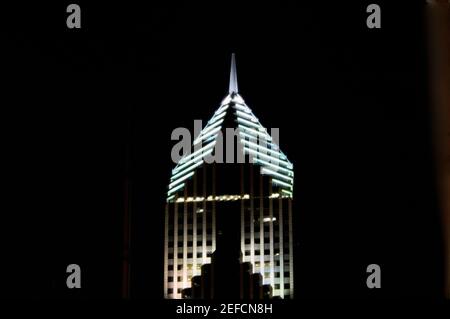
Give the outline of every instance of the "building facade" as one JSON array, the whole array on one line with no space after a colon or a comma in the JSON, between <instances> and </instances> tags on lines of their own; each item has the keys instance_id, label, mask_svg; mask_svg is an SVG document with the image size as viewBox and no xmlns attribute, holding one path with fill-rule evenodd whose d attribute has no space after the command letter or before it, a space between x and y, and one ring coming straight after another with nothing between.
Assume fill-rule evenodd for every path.
<instances>
[{"instance_id":1,"label":"building facade","mask_svg":"<svg viewBox=\"0 0 450 319\"><path fill-rule=\"evenodd\" d=\"M190 295L183 292L195 285L207 270L213 258L222 237L222 249L236 249L236 253L230 253L231 259L239 259L240 264L245 264L247 271L260 277L263 284L270 287L271 297L286 298L294 298L292 212L293 186L294 177L293 165L278 147L276 141L261 124L238 93L235 60L233 54L231 68L229 93L223 100L214 114L193 142L194 151L180 160L172 171L167 194L165 214L164 269L164 298L177 299ZM221 295L211 287L207 292L203 290L197 294L196 298L213 298ZM240 297L258 299L256 292L243 293L246 289L241 278L240 287ZM217 160L217 154L226 143L226 163ZM228 147L230 140L237 141L231 155ZM215 278L226 278L227 273L217 273ZM235 135L228 135L227 129L232 129ZM222 259L221 264L228 263Z\"/></svg>"}]
</instances>

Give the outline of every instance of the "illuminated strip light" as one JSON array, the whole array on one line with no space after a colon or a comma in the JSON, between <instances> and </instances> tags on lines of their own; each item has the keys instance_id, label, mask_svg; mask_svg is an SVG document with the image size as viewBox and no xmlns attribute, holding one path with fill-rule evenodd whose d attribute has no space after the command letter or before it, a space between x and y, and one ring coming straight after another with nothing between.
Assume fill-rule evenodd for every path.
<instances>
[{"instance_id":1,"label":"illuminated strip light","mask_svg":"<svg viewBox=\"0 0 450 319\"><path fill-rule=\"evenodd\" d=\"M286 172L288 175L289 176L294 176L293 171L289 169L284 168L273 164L257 158L253 160L257 163L260 163L262 165L273 167L274 169Z\"/></svg>"},{"instance_id":2,"label":"illuminated strip light","mask_svg":"<svg viewBox=\"0 0 450 319\"><path fill-rule=\"evenodd\" d=\"M216 135L213 135L209 137L205 140L203 141L206 143L207 143L213 140L215 141L217 136L218 136L218 134L214 134Z\"/></svg>"},{"instance_id":3,"label":"illuminated strip light","mask_svg":"<svg viewBox=\"0 0 450 319\"><path fill-rule=\"evenodd\" d=\"M195 140L197 141L194 141L193 145L196 145L197 144L202 140L209 136L214 134L221 130L221 126L220 126L218 127L217 127L207 133L208 134L202 135L202 134Z\"/></svg>"},{"instance_id":4,"label":"illuminated strip light","mask_svg":"<svg viewBox=\"0 0 450 319\"><path fill-rule=\"evenodd\" d=\"M283 159L286 159L286 156L279 151L280 150L276 151L268 148L253 142L245 140L246 139L241 139L241 143L244 143L253 145L258 148L262 149L268 152L278 155ZM270 144L273 145L275 144Z\"/></svg>"},{"instance_id":5,"label":"illuminated strip light","mask_svg":"<svg viewBox=\"0 0 450 319\"><path fill-rule=\"evenodd\" d=\"M225 116L226 112L225 111L217 115L214 115L208 123L211 124L215 122L219 119L223 118Z\"/></svg>"},{"instance_id":6,"label":"illuminated strip light","mask_svg":"<svg viewBox=\"0 0 450 319\"><path fill-rule=\"evenodd\" d=\"M183 188L186 185L183 183L174 188L170 190L169 190L167 194L170 195Z\"/></svg>"},{"instance_id":7,"label":"illuminated strip light","mask_svg":"<svg viewBox=\"0 0 450 319\"><path fill-rule=\"evenodd\" d=\"M285 180L290 181L288 182L293 183L293 178L287 176L276 172L271 170L264 167L261 169L261 173L263 174L265 173L269 175L273 175Z\"/></svg>"},{"instance_id":8,"label":"illuminated strip light","mask_svg":"<svg viewBox=\"0 0 450 319\"><path fill-rule=\"evenodd\" d=\"M225 104L227 105L223 105L220 107L214 112L213 118L218 115L223 114L221 113L226 113L225 111L229 108L229 104Z\"/></svg>"},{"instance_id":9,"label":"illuminated strip light","mask_svg":"<svg viewBox=\"0 0 450 319\"><path fill-rule=\"evenodd\" d=\"M183 169L191 164L196 162L200 159L201 159L205 156L211 153L212 153L213 149L211 148L205 152L201 154L200 154L196 157L185 163L181 165L176 167L172 170L172 174L174 174Z\"/></svg>"},{"instance_id":10,"label":"illuminated strip light","mask_svg":"<svg viewBox=\"0 0 450 319\"><path fill-rule=\"evenodd\" d=\"M285 193L291 196L292 198L293 193L290 191L283 189L282 188L281 192Z\"/></svg>"},{"instance_id":11,"label":"illuminated strip light","mask_svg":"<svg viewBox=\"0 0 450 319\"><path fill-rule=\"evenodd\" d=\"M270 141L272 141L272 139L269 134L265 131L258 131L252 128L247 127L242 125L238 125L240 129L246 130L253 133L263 137L267 140Z\"/></svg>"},{"instance_id":12,"label":"illuminated strip light","mask_svg":"<svg viewBox=\"0 0 450 319\"><path fill-rule=\"evenodd\" d=\"M236 104L233 106L237 109L247 113L251 113L250 107L249 109L247 106L242 106L238 104Z\"/></svg>"},{"instance_id":13,"label":"illuminated strip light","mask_svg":"<svg viewBox=\"0 0 450 319\"><path fill-rule=\"evenodd\" d=\"M216 144L216 140L197 150L185 157L181 159L180 160L178 163L179 165L184 163L185 162L189 159L196 156L196 155L209 148L215 145Z\"/></svg>"},{"instance_id":14,"label":"illuminated strip light","mask_svg":"<svg viewBox=\"0 0 450 319\"><path fill-rule=\"evenodd\" d=\"M205 161L201 160L200 161L191 166L190 166L182 171L177 173L178 174L172 175L171 180L172 181L183 175L188 172L203 164L204 162Z\"/></svg>"},{"instance_id":15,"label":"illuminated strip light","mask_svg":"<svg viewBox=\"0 0 450 319\"><path fill-rule=\"evenodd\" d=\"M288 187L290 189L294 188L293 187L292 185L274 178L272 179L272 183L283 186Z\"/></svg>"},{"instance_id":16,"label":"illuminated strip light","mask_svg":"<svg viewBox=\"0 0 450 319\"><path fill-rule=\"evenodd\" d=\"M248 113L245 113L241 111L237 110L236 109L236 114L241 117L243 117L249 120L256 122L258 122L257 118L254 116Z\"/></svg>"},{"instance_id":17,"label":"illuminated strip light","mask_svg":"<svg viewBox=\"0 0 450 319\"><path fill-rule=\"evenodd\" d=\"M228 104L231 100L231 96L229 95L227 95L222 102L222 105L224 105Z\"/></svg>"},{"instance_id":18,"label":"illuminated strip light","mask_svg":"<svg viewBox=\"0 0 450 319\"><path fill-rule=\"evenodd\" d=\"M217 127L220 126L221 123L223 123L224 119L221 119L219 120L213 124L209 124L209 126L205 127L201 132L197 138L197 139L202 137L203 136L208 132Z\"/></svg>"},{"instance_id":19,"label":"illuminated strip light","mask_svg":"<svg viewBox=\"0 0 450 319\"><path fill-rule=\"evenodd\" d=\"M182 182L190 177L194 175L194 172L191 172L187 174L173 182L169 184L169 188L170 190L173 186L178 184Z\"/></svg>"},{"instance_id":20,"label":"illuminated strip light","mask_svg":"<svg viewBox=\"0 0 450 319\"><path fill-rule=\"evenodd\" d=\"M242 138L242 136L244 137L248 137L246 138L258 140L259 138L256 136L251 135L244 132L243 133L241 129L240 132Z\"/></svg>"},{"instance_id":21,"label":"illuminated strip light","mask_svg":"<svg viewBox=\"0 0 450 319\"><path fill-rule=\"evenodd\" d=\"M175 195L172 195L167 198L167 202L172 201L170 200L174 199Z\"/></svg>"},{"instance_id":22,"label":"illuminated strip light","mask_svg":"<svg viewBox=\"0 0 450 319\"><path fill-rule=\"evenodd\" d=\"M276 158L260 152L254 150L247 147L244 147L244 150L250 153L254 154L258 157L262 157L268 159L269 161L273 161L288 168L291 168L292 164L282 159Z\"/></svg>"},{"instance_id":23,"label":"illuminated strip light","mask_svg":"<svg viewBox=\"0 0 450 319\"><path fill-rule=\"evenodd\" d=\"M257 123L249 121L245 119L238 117L237 120L240 123L246 124L255 128L258 129L262 126L261 125Z\"/></svg>"},{"instance_id":24,"label":"illuminated strip light","mask_svg":"<svg viewBox=\"0 0 450 319\"><path fill-rule=\"evenodd\" d=\"M227 103L222 105L215 111L215 114L217 114L223 111L228 109L230 105L231 104Z\"/></svg>"}]
</instances>

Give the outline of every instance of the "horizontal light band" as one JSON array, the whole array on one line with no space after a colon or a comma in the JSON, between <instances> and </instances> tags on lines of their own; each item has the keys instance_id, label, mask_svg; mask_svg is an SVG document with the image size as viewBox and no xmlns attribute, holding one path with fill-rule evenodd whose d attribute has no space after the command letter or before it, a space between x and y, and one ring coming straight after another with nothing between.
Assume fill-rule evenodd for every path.
<instances>
[{"instance_id":1,"label":"horizontal light band","mask_svg":"<svg viewBox=\"0 0 450 319\"><path fill-rule=\"evenodd\" d=\"M194 172L191 172L187 174L180 178L169 184L169 189L170 189L174 186L182 182L190 177L194 175Z\"/></svg>"},{"instance_id":2,"label":"horizontal light band","mask_svg":"<svg viewBox=\"0 0 450 319\"><path fill-rule=\"evenodd\" d=\"M220 126L221 123L223 123L224 119L221 119L219 120L213 124L211 124L203 129L197 138L197 139L200 138L210 131L219 126Z\"/></svg>"},{"instance_id":3,"label":"horizontal light band","mask_svg":"<svg viewBox=\"0 0 450 319\"><path fill-rule=\"evenodd\" d=\"M293 178L287 176L276 172L264 167L261 169L261 173L263 174L265 173L269 175L273 175L285 180L289 181L291 183L293 182Z\"/></svg>"},{"instance_id":4,"label":"horizontal light band","mask_svg":"<svg viewBox=\"0 0 450 319\"><path fill-rule=\"evenodd\" d=\"M283 166L287 167L291 164L282 159L274 157L268 155L254 150L247 147L244 147L244 151L246 151L255 155L258 157L262 157L265 158L270 161L274 162L279 165L283 165Z\"/></svg>"},{"instance_id":5,"label":"horizontal light band","mask_svg":"<svg viewBox=\"0 0 450 319\"><path fill-rule=\"evenodd\" d=\"M188 167L182 171L179 172L171 177L171 181L173 181L179 177L190 171L191 171L197 167L203 164L204 162L205 161L201 160L191 166Z\"/></svg>"},{"instance_id":6,"label":"horizontal light band","mask_svg":"<svg viewBox=\"0 0 450 319\"><path fill-rule=\"evenodd\" d=\"M238 123L242 123L253 127L257 129L258 129L263 126L261 126L261 125L254 122L249 121L245 119L238 117L237 119Z\"/></svg>"},{"instance_id":7,"label":"horizontal light band","mask_svg":"<svg viewBox=\"0 0 450 319\"><path fill-rule=\"evenodd\" d=\"M254 159L255 162L265 166L269 166L275 169L276 170L282 171L286 173L287 173L288 176L293 176L293 171L289 169L284 168L273 164L260 159Z\"/></svg>"},{"instance_id":8,"label":"horizontal light band","mask_svg":"<svg viewBox=\"0 0 450 319\"><path fill-rule=\"evenodd\" d=\"M172 174L175 174L186 167L187 167L191 164L196 162L200 159L209 154L212 153L213 149L211 148L209 148L209 149L202 153L203 154L198 154L196 157L185 163L181 165L176 167L172 170Z\"/></svg>"},{"instance_id":9,"label":"horizontal light band","mask_svg":"<svg viewBox=\"0 0 450 319\"><path fill-rule=\"evenodd\" d=\"M294 194L290 191L283 189L282 188L281 192L285 193L291 196Z\"/></svg>"},{"instance_id":10,"label":"horizontal light band","mask_svg":"<svg viewBox=\"0 0 450 319\"><path fill-rule=\"evenodd\" d=\"M281 181L277 179L272 178L272 182L279 185L287 187L290 189L292 189L293 186L292 185L285 182Z\"/></svg>"},{"instance_id":11,"label":"horizontal light band","mask_svg":"<svg viewBox=\"0 0 450 319\"><path fill-rule=\"evenodd\" d=\"M169 190L167 194L170 195L173 193L174 193L179 190L183 188L184 187L184 183L181 184L174 188L170 190Z\"/></svg>"},{"instance_id":12,"label":"horizontal light band","mask_svg":"<svg viewBox=\"0 0 450 319\"><path fill-rule=\"evenodd\" d=\"M267 152L280 156L280 158L285 159L287 157L278 150L277 151L263 146L253 142L245 140L246 139L241 139L241 143L249 144L251 148L251 146L256 147L262 149ZM269 143L272 145L275 145L271 143Z\"/></svg>"},{"instance_id":13,"label":"horizontal light band","mask_svg":"<svg viewBox=\"0 0 450 319\"><path fill-rule=\"evenodd\" d=\"M174 198L175 196L176 195L172 195L167 198L167 202L168 202Z\"/></svg>"},{"instance_id":14,"label":"horizontal light band","mask_svg":"<svg viewBox=\"0 0 450 319\"><path fill-rule=\"evenodd\" d=\"M241 117L245 118L251 121L258 122L258 121L255 116L251 115L250 113L246 113L238 110L236 110L236 114L240 117Z\"/></svg>"},{"instance_id":15,"label":"horizontal light band","mask_svg":"<svg viewBox=\"0 0 450 319\"><path fill-rule=\"evenodd\" d=\"M197 144L202 140L208 137L209 136L214 134L221 130L221 126L217 127L210 131L206 134L205 135L201 134L194 142L193 145L195 145Z\"/></svg>"},{"instance_id":16,"label":"horizontal light band","mask_svg":"<svg viewBox=\"0 0 450 319\"><path fill-rule=\"evenodd\" d=\"M217 114L219 115L214 115L214 116L209 122L208 120L208 124L212 124L216 122L218 120L223 118L226 114L225 110L224 112Z\"/></svg>"},{"instance_id":17,"label":"horizontal light band","mask_svg":"<svg viewBox=\"0 0 450 319\"><path fill-rule=\"evenodd\" d=\"M211 143L204 146L190 154L185 157L182 158L178 163L179 165L184 163L190 159L194 157L198 154L203 152L203 151L208 149L216 144L216 141L211 142Z\"/></svg>"},{"instance_id":18,"label":"horizontal light band","mask_svg":"<svg viewBox=\"0 0 450 319\"><path fill-rule=\"evenodd\" d=\"M247 113L251 113L250 109L246 106L242 106L238 104L235 104L234 107L238 110L240 110Z\"/></svg>"},{"instance_id":19,"label":"horizontal light band","mask_svg":"<svg viewBox=\"0 0 450 319\"><path fill-rule=\"evenodd\" d=\"M266 131L258 131L252 128L247 127L243 125L237 125L243 130L248 131L260 136L264 137L266 140L271 141L272 141L272 139L268 134Z\"/></svg>"}]
</instances>

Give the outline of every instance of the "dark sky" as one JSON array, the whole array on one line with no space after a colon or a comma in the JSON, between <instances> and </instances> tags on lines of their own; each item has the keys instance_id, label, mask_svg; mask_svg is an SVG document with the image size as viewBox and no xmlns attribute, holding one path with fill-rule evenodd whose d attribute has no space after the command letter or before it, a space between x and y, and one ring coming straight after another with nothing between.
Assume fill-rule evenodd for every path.
<instances>
[{"instance_id":1,"label":"dark sky","mask_svg":"<svg viewBox=\"0 0 450 319\"><path fill-rule=\"evenodd\" d=\"M166 5L163 1L136 5L93 4L82 1L82 30L68 30L65 26L65 2L55 6L7 7L2 32L3 117L7 212L5 240L7 282L3 291L11 296L78 298L119 298L124 181L127 175L132 184L133 241L132 262L132 297L161 299L164 200L170 169L171 131L177 127L192 127L194 118L208 121L227 92L231 51L236 53L240 93L264 126L280 128L280 147L294 164L296 174L294 212L296 247L296 297L357 297L440 296L442 289L442 263L439 218L436 208L430 134L423 5L406 2L397 5L377 1L382 7L382 29L369 31L365 24L367 2L347 4L257 4L246 6L233 1L211 4ZM83 289L69 292L65 287L65 266L76 262L82 267ZM366 289L366 266L373 262L382 267L382 289L374 291Z\"/></svg>"}]
</instances>

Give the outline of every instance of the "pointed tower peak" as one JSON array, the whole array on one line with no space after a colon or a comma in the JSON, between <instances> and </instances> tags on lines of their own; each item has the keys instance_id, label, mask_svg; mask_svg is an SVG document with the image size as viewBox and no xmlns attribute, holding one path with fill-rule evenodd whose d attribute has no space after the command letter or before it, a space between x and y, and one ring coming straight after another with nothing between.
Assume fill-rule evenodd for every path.
<instances>
[{"instance_id":1,"label":"pointed tower peak","mask_svg":"<svg viewBox=\"0 0 450 319\"><path fill-rule=\"evenodd\" d=\"M232 53L231 58L230 80L229 85L229 94L236 93L238 93L238 88L237 77L236 68L235 53Z\"/></svg>"}]
</instances>

